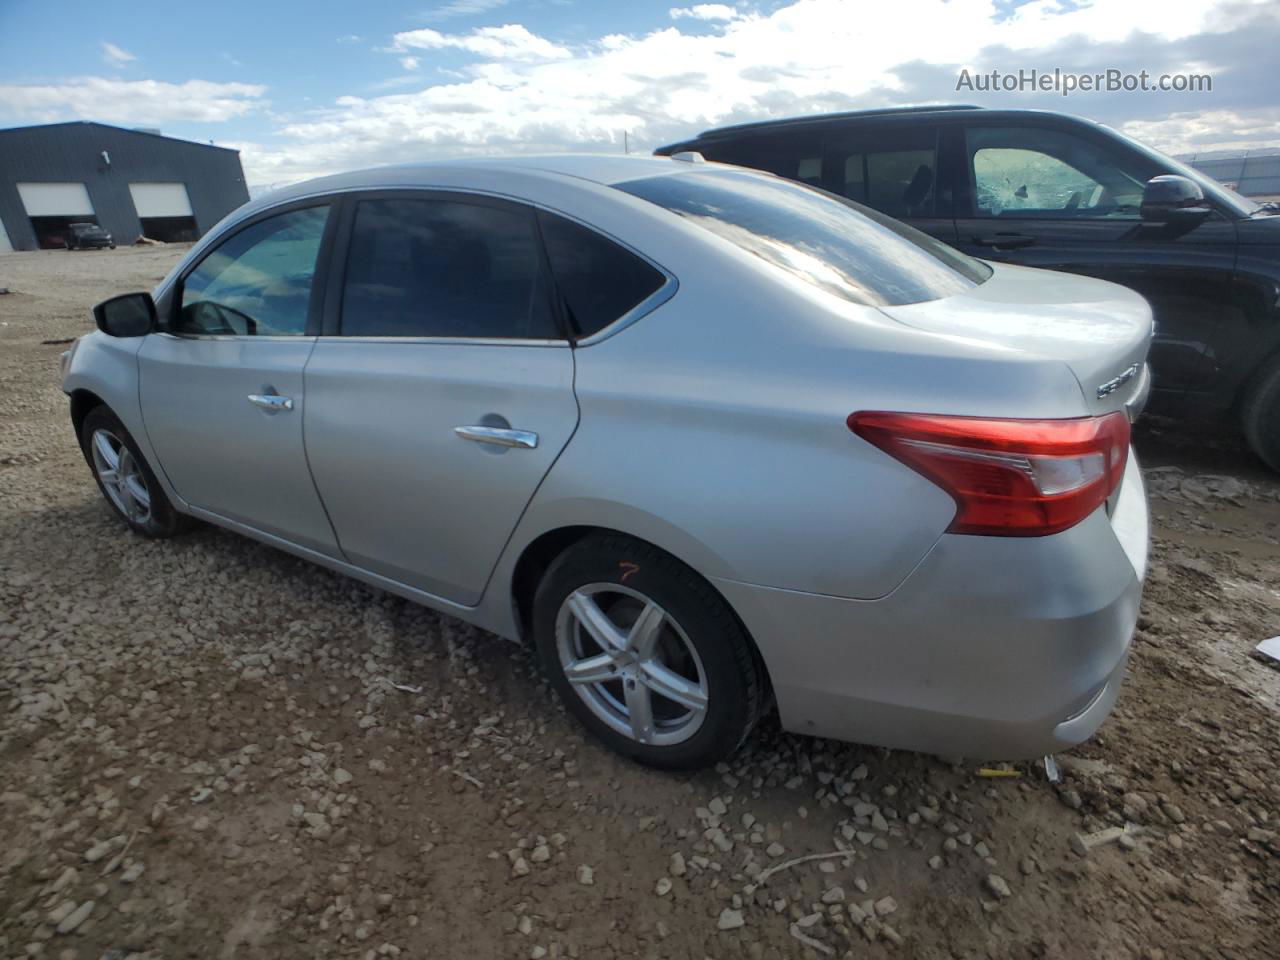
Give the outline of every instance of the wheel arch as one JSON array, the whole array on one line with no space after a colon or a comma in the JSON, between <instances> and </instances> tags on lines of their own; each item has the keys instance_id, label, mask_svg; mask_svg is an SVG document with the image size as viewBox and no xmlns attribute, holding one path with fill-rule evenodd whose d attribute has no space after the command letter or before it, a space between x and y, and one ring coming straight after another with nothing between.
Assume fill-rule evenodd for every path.
<instances>
[{"instance_id":1,"label":"wheel arch","mask_svg":"<svg viewBox=\"0 0 1280 960\"><path fill-rule=\"evenodd\" d=\"M512 610L517 632L517 640L523 643L529 641L533 598L543 574L556 558L581 540L594 535L607 535L627 537L660 551L696 573L724 603L741 629L764 678L768 695L772 696L772 684L767 663L757 643L739 612L710 577L703 574L692 564L668 548L644 537L615 527L592 524L577 524L558 527L544 531L525 545L514 565L509 587Z\"/></svg>"},{"instance_id":2,"label":"wheel arch","mask_svg":"<svg viewBox=\"0 0 1280 960\"><path fill-rule=\"evenodd\" d=\"M107 406L106 401L89 389L83 388L76 388L70 394L70 414L76 438L78 443L85 419L92 410L99 406Z\"/></svg>"}]
</instances>

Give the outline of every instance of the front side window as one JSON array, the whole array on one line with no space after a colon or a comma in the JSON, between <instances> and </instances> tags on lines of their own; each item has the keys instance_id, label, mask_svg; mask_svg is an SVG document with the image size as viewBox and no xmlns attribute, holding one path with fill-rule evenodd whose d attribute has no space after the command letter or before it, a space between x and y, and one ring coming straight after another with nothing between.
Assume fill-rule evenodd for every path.
<instances>
[{"instance_id":1,"label":"front side window","mask_svg":"<svg viewBox=\"0 0 1280 960\"><path fill-rule=\"evenodd\" d=\"M982 217L1058 219L1139 219L1141 199L1148 172L1131 161L1126 162L1114 151L1086 139L1051 129L976 127L967 132L973 181L975 216Z\"/></svg>"},{"instance_id":2,"label":"front side window","mask_svg":"<svg viewBox=\"0 0 1280 960\"><path fill-rule=\"evenodd\" d=\"M291 211L264 219L234 234L210 253L183 280L181 305L173 325L173 332L187 335L300 336L306 333L316 261L330 209L327 205Z\"/></svg>"},{"instance_id":3,"label":"front side window","mask_svg":"<svg viewBox=\"0 0 1280 960\"><path fill-rule=\"evenodd\" d=\"M617 183L617 188L665 208L693 222L778 269L845 300L866 305L899 305L943 298L967 291L991 276L990 268L917 230L850 201L799 184L746 171L704 170Z\"/></svg>"},{"instance_id":4,"label":"front side window","mask_svg":"<svg viewBox=\"0 0 1280 960\"><path fill-rule=\"evenodd\" d=\"M512 205L437 198L402 198L359 200L351 238L342 304L341 331L344 336L550 339L559 337L549 305L542 269L533 210Z\"/></svg>"},{"instance_id":5,"label":"front side window","mask_svg":"<svg viewBox=\"0 0 1280 960\"><path fill-rule=\"evenodd\" d=\"M642 259L599 233L559 216L540 211L538 218L557 289L576 335L587 337L618 319L661 288L667 280L664 275Z\"/></svg>"}]
</instances>

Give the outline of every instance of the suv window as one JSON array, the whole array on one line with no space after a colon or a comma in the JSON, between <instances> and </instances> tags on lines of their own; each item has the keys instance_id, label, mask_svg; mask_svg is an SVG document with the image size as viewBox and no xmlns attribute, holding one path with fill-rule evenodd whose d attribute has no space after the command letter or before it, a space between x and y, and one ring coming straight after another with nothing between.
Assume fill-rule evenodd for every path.
<instances>
[{"instance_id":1,"label":"suv window","mask_svg":"<svg viewBox=\"0 0 1280 960\"><path fill-rule=\"evenodd\" d=\"M934 217L937 173L937 130L932 127L857 129L847 132L832 133L829 140L829 153L833 159L833 168L842 174L830 188L849 199L862 203L895 217Z\"/></svg>"},{"instance_id":2,"label":"suv window","mask_svg":"<svg viewBox=\"0 0 1280 960\"><path fill-rule=\"evenodd\" d=\"M207 255L183 280L181 305L172 332L193 335L285 336L305 334L317 257L330 209L327 205L291 211L262 220L237 232Z\"/></svg>"},{"instance_id":3,"label":"suv window","mask_svg":"<svg viewBox=\"0 0 1280 960\"><path fill-rule=\"evenodd\" d=\"M786 178L817 186L823 186L823 161L821 136L813 130L794 129L780 133L768 133L742 136L718 144L714 141L698 149L706 159L749 167L770 172Z\"/></svg>"},{"instance_id":4,"label":"suv window","mask_svg":"<svg viewBox=\"0 0 1280 960\"><path fill-rule=\"evenodd\" d=\"M589 336L621 317L664 285L666 277L645 261L597 232L561 217L540 211L538 218L557 289L568 311L571 324L579 336Z\"/></svg>"},{"instance_id":5,"label":"suv window","mask_svg":"<svg viewBox=\"0 0 1280 960\"><path fill-rule=\"evenodd\" d=\"M703 170L652 177L616 184L616 188L652 202L694 222L775 267L845 300L868 305L898 305L942 298L966 291L991 276L990 268L919 231L852 202L799 184L746 171Z\"/></svg>"},{"instance_id":6,"label":"suv window","mask_svg":"<svg viewBox=\"0 0 1280 960\"><path fill-rule=\"evenodd\" d=\"M1149 173L1140 164L1091 140L1047 128L1021 127L974 127L966 131L974 194L974 215L980 217L1066 219L1138 219L1143 188Z\"/></svg>"},{"instance_id":7,"label":"suv window","mask_svg":"<svg viewBox=\"0 0 1280 960\"><path fill-rule=\"evenodd\" d=\"M342 304L341 331L344 336L550 339L559 337L546 294L533 209L490 201L399 197L358 202L350 244Z\"/></svg>"}]
</instances>

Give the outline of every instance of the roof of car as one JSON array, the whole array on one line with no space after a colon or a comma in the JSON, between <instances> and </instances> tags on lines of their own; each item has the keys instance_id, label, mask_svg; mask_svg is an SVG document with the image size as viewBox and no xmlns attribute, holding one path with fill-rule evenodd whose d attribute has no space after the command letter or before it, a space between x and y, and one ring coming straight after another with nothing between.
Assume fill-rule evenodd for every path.
<instances>
[{"instance_id":1,"label":"roof of car","mask_svg":"<svg viewBox=\"0 0 1280 960\"><path fill-rule=\"evenodd\" d=\"M1058 112L1020 108L1004 109L992 109L970 104L932 104L808 115L765 120L710 128L687 140L660 147L654 152L663 156L680 150L697 149L699 144L745 136L836 124L865 119L906 117L922 119L934 116L946 116L980 110L984 116L995 118L1031 115L1063 117L1074 120L1078 119Z\"/></svg>"}]
</instances>

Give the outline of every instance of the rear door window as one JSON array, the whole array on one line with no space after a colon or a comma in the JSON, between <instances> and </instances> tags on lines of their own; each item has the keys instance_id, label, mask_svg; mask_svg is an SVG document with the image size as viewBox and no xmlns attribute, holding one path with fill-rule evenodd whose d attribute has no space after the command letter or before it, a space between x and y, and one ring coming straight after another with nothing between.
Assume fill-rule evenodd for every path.
<instances>
[{"instance_id":1,"label":"rear door window","mask_svg":"<svg viewBox=\"0 0 1280 960\"><path fill-rule=\"evenodd\" d=\"M598 232L559 216L540 211L538 217L556 287L576 335L586 337L619 319L660 289L667 281L666 276L644 260Z\"/></svg>"},{"instance_id":2,"label":"rear door window","mask_svg":"<svg viewBox=\"0 0 1280 960\"><path fill-rule=\"evenodd\" d=\"M895 218L937 216L938 130L930 125L896 128L853 128L832 132L828 138L828 154L833 168L842 173L839 182L831 184L831 189L852 200L866 204Z\"/></svg>"},{"instance_id":3,"label":"rear door window","mask_svg":"<svg viewBox=\"0 0 1280 960\"><path fill-rule=\"evenodd\" d=\"M560 338L550 306L532 207L480 198L396 197L358 200L350 241L341 311L341 335L356 337L410 337L547 339Z\"/></svg>"},{"instance_id":4,"label":"rear door window","mask_svg":"<svg viewBox=\"0 0 1280 960\"><path fill-rule=\"evenodd\" d=\"M618 183L616 188L654 203L684 217L778 269L850 302L872 305L898 305L942 298L966 291L990 277L991 268L917 230L850 201L799 184L746 171L706 169Z\"/></svg>"}]
</instances>

